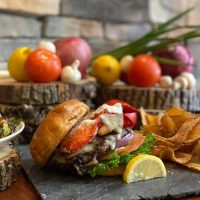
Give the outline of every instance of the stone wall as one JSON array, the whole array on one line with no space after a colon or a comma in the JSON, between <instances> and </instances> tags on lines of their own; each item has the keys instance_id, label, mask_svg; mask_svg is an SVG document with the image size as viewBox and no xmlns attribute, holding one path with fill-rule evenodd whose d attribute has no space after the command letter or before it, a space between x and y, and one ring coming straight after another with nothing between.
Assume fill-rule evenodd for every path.
<instances>
[{"instance_id":1,"label":"stone wall","mask_svg":"<svg viewBox=\"0 0 200 200\"><path fill-rule=\"evenodd\" d=\"M177 13L196 3L199 0L113 0L15 0L0 0L0 63L5 63L9 55L15 47L26 46L35 47L38 42L42 39L53 40L60 37L77 36L85 38L91 45L94 55L114 48L137 38L149 31L154 25L165 21ZM192 12L180 22L181 24L194 25L200 25L199 8ZM200 40L196 39L195 41L187 43L193 52L196 59L200 59Z\"/></svg>"}]
</instances>

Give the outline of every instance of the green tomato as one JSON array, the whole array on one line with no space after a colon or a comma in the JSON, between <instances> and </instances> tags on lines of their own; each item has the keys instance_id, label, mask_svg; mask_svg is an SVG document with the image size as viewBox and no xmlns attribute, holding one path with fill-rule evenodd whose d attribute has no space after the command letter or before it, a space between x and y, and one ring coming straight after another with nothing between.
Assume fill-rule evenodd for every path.
<instances>
[{"instance_id":1,"label":"green tomato","mask_svg":"<svg viewBox=\"0 0 200 200\"><path fill-rule=\"evenodd\" d=\"M27 81L29 80L27 75L25 71L25 63L27 58L32 51L32 49L27 47L22 47L15 49L11 54L8 60L8 70L10 74L10 76L14 79L18 81Z\"/></svg>"}]
</instances>

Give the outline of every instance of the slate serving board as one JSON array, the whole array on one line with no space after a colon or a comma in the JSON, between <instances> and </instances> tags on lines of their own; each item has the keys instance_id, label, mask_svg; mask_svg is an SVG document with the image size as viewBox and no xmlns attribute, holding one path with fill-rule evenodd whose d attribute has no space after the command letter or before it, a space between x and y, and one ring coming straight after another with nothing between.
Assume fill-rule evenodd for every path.
<instances>
[{"instance_id":1,"label":"slate serving board","mask_svg":"<svg viewBox=\"0 0 200 200\"><path fill-rule=\"evenodd\" d=\"M174 198L183 197L191 195L200 195L200 174L189 170L186 168L170 163L166 163L166 166L168 174L167 178L161 178L145 181L135 183L127 184L123 182L121 177L98 177L94 178L86 177L74 176L70 176L66 174L62 174L57 172L51 172L39 169L34 163L31 158L28 147L29 146L23 145L18 147L21 154L22 164L33 183L43 198L43 199L54 200L113 200L129 200L152 199L167 199Z\"/></svg>"}]
</instances>

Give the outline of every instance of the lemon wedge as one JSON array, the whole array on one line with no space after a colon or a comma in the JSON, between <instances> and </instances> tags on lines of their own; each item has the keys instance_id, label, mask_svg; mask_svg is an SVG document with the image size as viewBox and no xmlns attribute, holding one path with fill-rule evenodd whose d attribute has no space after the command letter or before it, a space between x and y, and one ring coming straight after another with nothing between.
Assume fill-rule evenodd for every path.
<instances>
[{"instance_id":1,"label":"lemon wedge","mask_svg":"<svg viewBox=\"0 0 200 200\"><path fill-rule=\"evenodd\" d=\"M123 175L123 180L127 183L135 182L138 181L151 179L159 177L166 177L167 173L166 174L166 169L161 159L155 156L145 154L141 154L131 159L127 165Z\"/></svg>"}]
</instances>

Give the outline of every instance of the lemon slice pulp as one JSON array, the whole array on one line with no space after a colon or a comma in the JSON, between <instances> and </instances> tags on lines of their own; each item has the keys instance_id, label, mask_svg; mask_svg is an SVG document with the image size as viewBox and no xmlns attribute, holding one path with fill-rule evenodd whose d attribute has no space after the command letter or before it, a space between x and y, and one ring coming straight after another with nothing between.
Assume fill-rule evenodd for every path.
<instances>
[{"instance_id":1,"label":"lemon slice pulp","mask_svg":"<svg viewBox=\"0 0 200 200\"><path fill-rule=\"evenodd\" d=\"M137 181L146 180L159 177L166 177L167 173L166 174L166 169L161 159L155 156L145 154L141 154L131 159L127 165L123 175L123 180L127 183L135 182Z\"/></svg>"}]
</instances>

